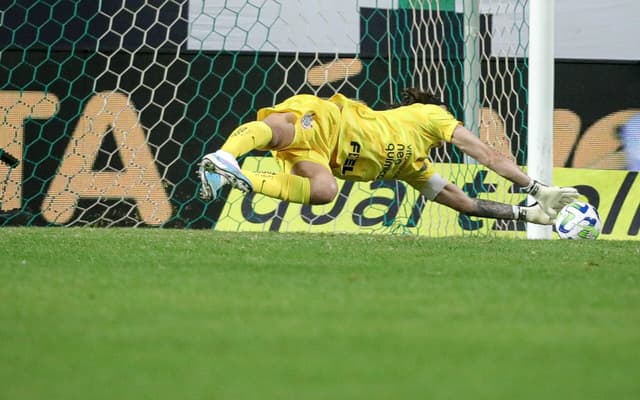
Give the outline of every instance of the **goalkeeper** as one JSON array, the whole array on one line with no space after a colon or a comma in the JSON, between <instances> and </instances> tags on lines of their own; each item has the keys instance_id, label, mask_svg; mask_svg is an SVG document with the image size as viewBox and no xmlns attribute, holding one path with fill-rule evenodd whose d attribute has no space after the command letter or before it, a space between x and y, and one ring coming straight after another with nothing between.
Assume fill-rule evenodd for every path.
<instances>
[{"instance_id":1,"label":"goalkeeper","mask_svg":"<svg viewBox=\"0 0 640 400\"><path fill-rule=\"evenodd\" d=\"M481 141L450 114L445 104L427 92L412 88L403 91L401 105L389 110L375 111L363 104L337 94L326 100L310 95L296 95L275 106L258 110L257 121L243 124L233 131L221 148L214 153L205 155L198 170L201 185L200 196L206 200L216 200L222 187L229 184L244 192L254 191L277 199L306 204L326 204L334 200L338 192L336 177L351 181L404 180L428 199L468 215L489 218L518 220L547 225L551 224L560 209L578 197L577 189L567 187L549 187L528 177L516 164ZM520 186L538 201L530 206L518 206L469 197L460 188L444 179L435 172L429 159L430 150L444 142L452 143L465 153L503 177ZM236 160L240 156L254 149L270 150L281 166L282 172L276 173L241 170Z\"/></svg>"}]
</instances>

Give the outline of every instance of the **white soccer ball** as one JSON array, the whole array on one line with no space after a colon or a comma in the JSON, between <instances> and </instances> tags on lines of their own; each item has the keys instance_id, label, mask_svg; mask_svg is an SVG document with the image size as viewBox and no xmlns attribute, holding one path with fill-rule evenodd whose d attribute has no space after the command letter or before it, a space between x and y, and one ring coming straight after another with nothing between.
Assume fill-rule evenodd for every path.
<instances>
[{"instance_id":1,"label":"white soccer ball","mask_svg":"<svg viewBox=\"0 0 640 400\"><path fill-rule=\"evenodd\" d=\"M600 234L602 227L601 221L598 213L595 207L587 203L576 201L561 209L556 218L555 226L558 236L563 239L596 239Z\"/></svg>"}]
</instances>

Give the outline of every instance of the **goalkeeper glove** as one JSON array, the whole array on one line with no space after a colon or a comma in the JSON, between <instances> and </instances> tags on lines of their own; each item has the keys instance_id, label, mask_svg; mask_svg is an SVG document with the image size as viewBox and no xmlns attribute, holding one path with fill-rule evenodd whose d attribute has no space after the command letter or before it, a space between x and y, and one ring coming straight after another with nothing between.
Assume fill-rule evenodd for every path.
<instances>
[{"instance_id":1,"label":"goalkeeper glove","mask_svg":"<svg viewBox=\"0 0 640 400\"><path fill-rule=\"evenodd\" d=\"M543 225L551 225L555 222L554 218L550 216L545 212L544 212L539 203L535 203L530 206L520 206L516 208L518 213L516 217L518 220Z\"/></svg>"},{"instance_id":2,"label":"goalkeeper glove","mask_svg":"<svg viewBox=\"0 0 640 400\"><path fill-rule=\"evenodd\" d=\"M579 195L578 191L572 187L567 187L547 186L537 181L532 179L531 183L523 189L529 194L536 199L542 210L551 217L555 218L558 212L565 206L571 203L577 199Z\"/></svg>"}]
</instances>

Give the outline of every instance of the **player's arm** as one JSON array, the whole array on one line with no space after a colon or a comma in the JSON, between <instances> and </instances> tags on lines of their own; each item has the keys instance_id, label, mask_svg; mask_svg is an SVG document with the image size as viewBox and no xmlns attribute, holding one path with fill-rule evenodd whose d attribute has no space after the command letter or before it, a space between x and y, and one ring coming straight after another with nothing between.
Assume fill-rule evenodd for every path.
<instances>
[{"instance_id":1,"label":"player's arm","mask_svg":"<svg viewBox=\"0 0 640 400\"><path fill-rule=\"evenodd\" d=\"M577 199L579 194L575 188L567 187L549 187L532 179L521 170L515 162L501 154L486 144L462 125L458 125L455 129L453 133L451 142L455 145L462 151L501 176L521 186L539 202L545 212L554 218L557 213L564 205L568 204Z\"/></svg>"},{"instance_id":2,"label":"player's arm","mask_svg":"<svg viewBox=\"0 0 640 400\"><path fill-rule=\"evenodd\" d=\"M492 170L501 176L523 187L530 185L531 178L527 175L512 161L482 141L462 125L458 125L453 132L452 143L463 152L476 160L483 165Z\"/></svg>"}]
</instances>

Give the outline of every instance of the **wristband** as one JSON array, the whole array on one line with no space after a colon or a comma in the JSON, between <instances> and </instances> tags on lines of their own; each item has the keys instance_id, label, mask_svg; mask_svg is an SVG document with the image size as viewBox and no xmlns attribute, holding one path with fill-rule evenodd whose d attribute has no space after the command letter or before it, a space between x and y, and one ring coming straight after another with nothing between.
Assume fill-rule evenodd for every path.
<instances>
[{"instance_id":1,"label":"wristband","mask_svg":"<svg viewBox=\"0 0 640 400\"><path fill-rule=\"evenodd\" d=\"M525 187L523 189L525 192L533 196L535 196L539 190L539 189L541 185L537 180L532 179L530 183Z\"/></svg>"}]
</instances>

